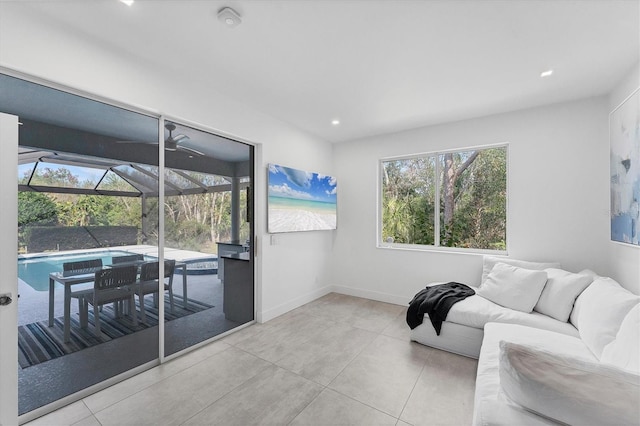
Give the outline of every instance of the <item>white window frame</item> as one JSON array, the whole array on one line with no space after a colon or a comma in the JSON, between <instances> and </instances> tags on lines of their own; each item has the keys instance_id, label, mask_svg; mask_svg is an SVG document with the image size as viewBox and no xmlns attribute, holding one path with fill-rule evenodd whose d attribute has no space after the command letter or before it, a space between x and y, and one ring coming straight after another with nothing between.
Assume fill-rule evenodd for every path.
<instances>
[{"instance_id":1,"label":"white window frame","mask_svg":"<svg viewBox=\"0 0 640 426\"><path fill-rule=\"evenodd\" d=\"M379 159L377 173L377 225L376 234L377 248L414 251L427 251L471 253L498 255L507 255L509 246L509 183L510 179L509 142L501 143L425 152L420 153L387 157ZM496 250L472 248L446 247L440 246L440 219L441 173L441 166L438 157L444 154L480 150L492 149L495 148L506 148L506 198L505 236L506 250ZM434 234L434 245L430 245L399 243L390 243L382 240L383 214L383 163L390 161L407 160L422 157L436 157L435 185Z\"/></svg>"}]
</instances>

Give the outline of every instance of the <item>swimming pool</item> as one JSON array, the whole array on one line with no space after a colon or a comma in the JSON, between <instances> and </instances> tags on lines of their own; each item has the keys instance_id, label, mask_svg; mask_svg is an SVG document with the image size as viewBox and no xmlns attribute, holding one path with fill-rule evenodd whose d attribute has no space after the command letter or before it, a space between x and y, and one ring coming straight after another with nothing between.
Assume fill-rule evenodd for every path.
<instances>
[{"instance_id":1,"label":"swimming pool","mask_svg":"<svg viewBox=\"0 0 640 426\"><path fill-rule=\"evenodd\" d=\"M23 258L18 260L18 277L30 286L37 291L48 291L49 287L49 274L52 272L62 272L63 268L63 263L70 262L94 259L98 258L102 259L103 264L107 265L112 263L112 257L136 254L121 250L105 250L101 251L72 253L45 255L36 257Z\"/></svg>"}]
</instances>

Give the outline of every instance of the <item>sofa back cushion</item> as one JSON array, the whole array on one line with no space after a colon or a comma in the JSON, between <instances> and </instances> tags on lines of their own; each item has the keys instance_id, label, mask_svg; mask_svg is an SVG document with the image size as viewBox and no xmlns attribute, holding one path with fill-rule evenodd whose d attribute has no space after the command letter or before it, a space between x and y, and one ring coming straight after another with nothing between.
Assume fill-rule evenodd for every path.
<instances>
[{"instance_id":1,"label":"sofa back cushion","mask_svg":"<svg viewBox=\"0 0 640 426\"><path fill-rule=\"evenodd\" d=\"M532 311L538 300L547 280L547 274L545 271L525 269L503 263L497 263L493 268L484 284L477 290L477 294L499 305L512 309L528 313Z\"/></svg>"},{"instance_id":2,"label":"sofa back cushion","mask_svg":"<svg viewBox=\"0 0 640 426\"><path fill-rule=\"evenodd\" d=\"M640 374L640 304L637 304L625 317L615 338L612 342L605 346L602 353L601 361L604 363L614 365L614 366Z\"/></svg>"},{"instance_id":3,"label":"sofa back cushion","mask_svg":"<svg viewBox=\"0 0 640 426\"><path fill-rule=\"evenodd\" d=\"M499 374L501 388L510 400L526 409L548 418L567 424L578 425L610 425L637 424L640 413L638 402L640 398L640 376L602 363L542 350L530 346L500 341Z\"/></svg>"},{"instance_id":4,"label":"sofa back cushion","mask_svg":"<svg viewBox=\"0 0 640 426\"><path fill-rule=\"evenodd\" d=\"M480 287L483 285L487 277L493 268L498 263L502 263L526 269L535 270L542 270L548 268L561 268L560 263L554 262L533 262L497 256L483 256L483 269Z\"/></svg>"},{"instance_id":5,"label":"sofa back cushion","mask_svg":"<svg viewBox=\"0 0 640 426\"><path fill-rule=\"evenodd\" d=\"M576 274L561 269L553 268L545 268L548 278L545 286L536 305L535 304L534 310L563 322L567 322L574 305L575 300L584 289L593 281L593 277L586 274Z\"/></svg>"},{"instance_id":6,"label":"sofa back cushion","mask_svg":"<svg viewBox=\"0 0 640 426\"><path fill-rule=\"evenodd\" d=\"M605 277L599 277L586 288L577 299L576 304L577 313L574 324L578 328L581 338L594 355L600 360L604 347L614 340L624 319L633 307L640 302L640 298L622 287L613 279Z\"/></svg>"}]
</instances>

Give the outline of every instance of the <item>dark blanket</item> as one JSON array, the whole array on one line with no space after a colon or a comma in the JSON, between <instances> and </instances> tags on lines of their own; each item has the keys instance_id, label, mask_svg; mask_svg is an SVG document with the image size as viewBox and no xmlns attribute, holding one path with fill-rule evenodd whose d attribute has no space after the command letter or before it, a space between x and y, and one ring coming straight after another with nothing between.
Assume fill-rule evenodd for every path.
<instances>
[{"instance_id":1,"label":"dark blanket","mask_svg":"<svg viewBox=\"0 0 640 426\"><path fill-rule=\"evenodd\" d=\"M440 334L442 322L445 320L450 309L455 303L475 294L475 291L465 284L450 282L445 284L430 286L417 293L410 303L407 311L406 320L412 330L423 323L424 314L428 314L431 322L438 336Z\"/></svg>"}]
</instances>

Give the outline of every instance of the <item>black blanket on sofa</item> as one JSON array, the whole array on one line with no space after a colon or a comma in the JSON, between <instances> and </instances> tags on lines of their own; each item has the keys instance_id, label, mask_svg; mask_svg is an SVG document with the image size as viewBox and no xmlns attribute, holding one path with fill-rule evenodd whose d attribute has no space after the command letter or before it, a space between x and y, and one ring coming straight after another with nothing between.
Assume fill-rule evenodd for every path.
<instances>
[{"instance_id":1,"label":"black blanket on sofa","mask_svg":"<svg viewBox=\"0 0 640 426\"><path fill-rule=\"evenodd\" d=\"M413 329L423 323L424 314L428 314L431 322L438 336L440 334L442 322L445 320L450 309L454 304L466 298L475 294L475 291L465 284L454 282L450 282L445 284L429 286L417 293L410 303L407 311L406 320L410 328Z\"/></svg>"}]
</instances>

